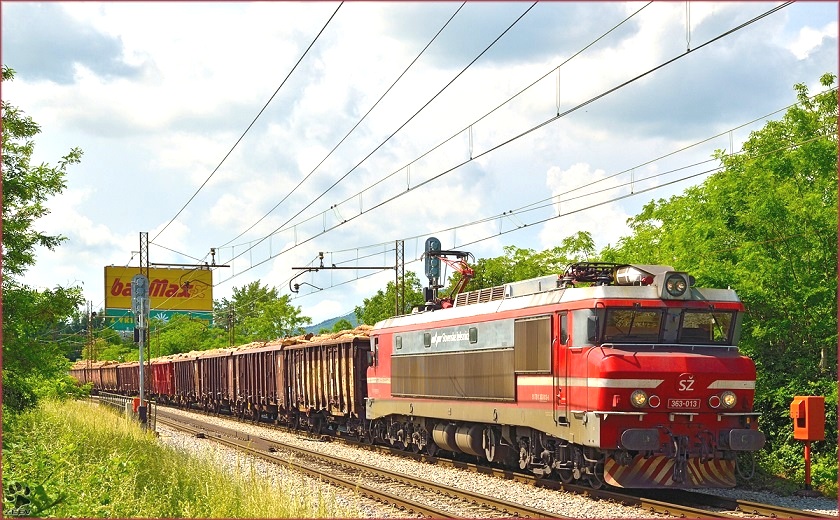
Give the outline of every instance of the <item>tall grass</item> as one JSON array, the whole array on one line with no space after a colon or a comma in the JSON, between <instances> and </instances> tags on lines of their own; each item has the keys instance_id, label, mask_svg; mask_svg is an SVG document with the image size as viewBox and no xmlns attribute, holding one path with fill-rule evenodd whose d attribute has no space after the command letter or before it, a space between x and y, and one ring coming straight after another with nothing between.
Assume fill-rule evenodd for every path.
<instances>
[{"instance_id":1,"label":"tall grass","mask_svg":"<svg viewBox=\"0 0 840 520\"><path fill-rule=\"evenodd\" d=\"M37 409L20 415L4 417L3 456L4 513L14 513L13 508L24 504L24 511L39 516L66 517L170 517L241 518L246 517L309 518L358 517L358 511L339 505L335 495L318 487L307 486L298 479L276 483L262 477L243 459L238 465L239 471L225 472L211 460L193 457L158 443L153 434L144 432L118 415L85 402L44 402ZM16 489L19 496L27 486L30 490L26 499L13 502Z\"/></svg>"}]
</instances>

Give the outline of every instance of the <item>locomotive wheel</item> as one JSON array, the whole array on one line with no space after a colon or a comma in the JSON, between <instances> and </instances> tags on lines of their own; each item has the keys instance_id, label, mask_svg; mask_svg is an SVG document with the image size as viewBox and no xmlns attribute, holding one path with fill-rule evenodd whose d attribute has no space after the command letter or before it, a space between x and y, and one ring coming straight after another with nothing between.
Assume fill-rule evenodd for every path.
<instances>
[{"instance_id":1,"label":"locomotive wheel","mask_svg":"<svg viewBox=\"0 0 840 520\"><path fill-rule=\"evenodd\" d=\"M602 488L604 484L603 480L596 475L588 475L587 478L588 481L590 486L594 489L598 489Z\"/></svg>"},{"instance_id":2,"label":"locomotive wheel","mask_svg":"<svg viewBox=\"0 0 840 520\"><path fill-rule=\"evenodd\" d=\"M419 447L416 442L415 435L413 424L409 423L404 423L402 428L403 432L403 437L402 441L404 450L409 451L416 453L419 451Z\"/></svg>"},{"instance_id":3,"label":"locomotive wheel","mask_svg":"<svg viewBox=\"0 0 840 520\"><path fill-rule=\"evenodd\" d=\"M420 452L421 450L419 434L414 433L411 439L408 443L408 448L411 452L416 454Z\"/></svg>"},{"instance_id":4,"label":"locomotive wheel","mask_svg":"<svg viewBox=\"0 0 840 520\"><path fill-rule=\"evenodd\" d=\"M570 484L574 479L573 473L571 469L558 469L558 474L562 483L566 484Z\"/></svg>"},{"instance_id":5,"label":"locomotive wheel","mask_svg":"<svg viewBox=\"0 0 840 520\"><path fill-rule=\"evenodd\" d=\"M437 454L438 450L438 446L436 445L434 441L428 440L425 446L425 450L428 455L432 457L433 457Z\"/></svg>"},{"instance_id":6,"label":"locomotive wheel","mask_svg":"<svg viewBox=\"0 0 840 520\"><path fill-rule=\"evenodd\" d=\"M524 470L528 468L532 460L528 441L525 437L519 440L519 469Z\"/></svg>"},{"instance_id":7,"label":"locomotive wheel","mask_svg":"<svg viewBox=\"0 0 840 520\"><path fill-rule=\"evenodd\" d=\"M484 428L483 437L483 445L485 456L488 462L493 462L495 459L495 457L497 442L495 433L491 427Z\"/></svg>"}]
</instances>

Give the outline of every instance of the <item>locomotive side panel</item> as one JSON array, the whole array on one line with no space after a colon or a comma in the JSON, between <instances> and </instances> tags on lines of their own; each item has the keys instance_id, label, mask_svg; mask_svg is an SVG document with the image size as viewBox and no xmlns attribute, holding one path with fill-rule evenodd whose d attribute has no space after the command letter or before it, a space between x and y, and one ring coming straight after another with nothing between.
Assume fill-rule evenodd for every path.
<instances>
[{"instance_id":1,"label":"locomotive side panel","mask_svg":"<svg viewBox=\"0 0 840 520\"><path fill-rule=\"evenodd\" d=\"M390 336L391 392L392 396L510 401L516 398L516 386L514 371L518 359L525 364L530 354L524 346L515 352L515 330L523 334L524 328L514 324L514 320L499 320L442 327L432 326L396 331ZM380 337L380 349L384 340Z\"/></svg>"},{"instance_id":2,"label":"locomotive side panel","mask_svg":"<svg viewBox=\"0 0 840 520\"><path fill-rule=\"evenodd\" d=\"M515 399L514 373L512 369L514 357L514 349L494 350L496 351L463 352L409 356L395 356L392 360L392 392L394 396L407 397L470 399L510 401Z\"/></svg>"}]
</instances>

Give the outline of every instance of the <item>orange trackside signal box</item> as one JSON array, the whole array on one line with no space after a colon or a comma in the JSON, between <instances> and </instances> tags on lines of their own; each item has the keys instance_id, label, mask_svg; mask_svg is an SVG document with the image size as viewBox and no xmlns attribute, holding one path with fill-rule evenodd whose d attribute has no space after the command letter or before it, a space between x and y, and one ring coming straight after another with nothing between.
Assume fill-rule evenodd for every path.
<instances>
[{"instance_id":1,"label":"orange trackside signal box","mask_svg":"<svg viewBox=\"0 0 840 520\"><path fill-rule=\"evenodd\" d=\"M824 396L795 396L790 406L790 415L793 421L793 429L794 439L806 441L815 441L824 440L825 436L825 419Z\"/></svg>"}]
</instances>

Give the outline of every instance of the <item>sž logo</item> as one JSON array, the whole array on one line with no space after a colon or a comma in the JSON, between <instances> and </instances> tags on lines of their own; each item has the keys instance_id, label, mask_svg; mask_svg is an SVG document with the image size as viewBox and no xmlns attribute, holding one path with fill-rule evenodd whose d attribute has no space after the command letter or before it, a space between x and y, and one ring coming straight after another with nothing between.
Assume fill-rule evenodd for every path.
<instances>
[{"instance_id":1,"label":"s\u017e logo","mask_svg":"<svg viewBox=\"0 0 840 520\"><path fill-rule=\"evenodd\" d=\"M693 386L695 382L695 377L693 374L685 373L680 375L678 380L677 389L682 392L688 392L693 391Z\"/></svg>"}]
</instances>

